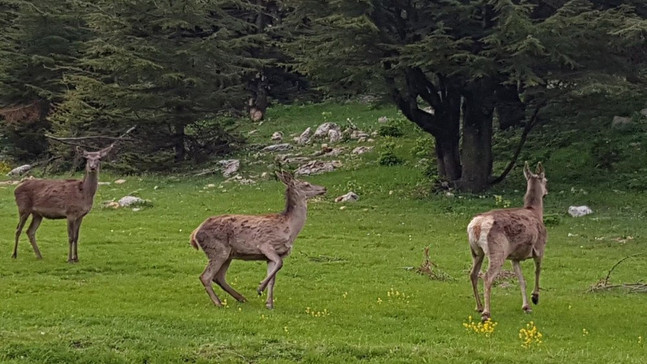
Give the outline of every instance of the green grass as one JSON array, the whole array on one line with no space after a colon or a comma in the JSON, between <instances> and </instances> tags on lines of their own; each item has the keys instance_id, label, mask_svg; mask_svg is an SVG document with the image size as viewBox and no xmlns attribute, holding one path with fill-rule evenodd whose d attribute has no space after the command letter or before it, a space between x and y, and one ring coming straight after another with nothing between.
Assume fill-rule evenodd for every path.
<instances>
[{"instance_id":1,"label":"green grass","mask_svg":"<svg viewBox=\"0 0 647 364\"><path fill-rule=\"evenodd\" d=\"M192 362L365 362L516 363L522 361L548 363L643 363L646 356L647 318L643 317L647 296L622 292L587 293L620 258L637 253L644 254L620 264L611 277L614 283L635 283L646 278L647 197L644 193L597 188L581 181L553 183L546 201L546 213L557 216L558 223L548 227L549 239L543 267L541 301L530 316L522 312L518 284L493 289L492 316L498 324L490 337L468 332L463 325L473 313L474 302L467 276L471 261L465 233L466 224L475 213L498 207L494 193L515 206L521 204L524 187L518 170L506 184L483 196L428 194L410 148L421 135L413 131L398 140L397 152L408 161L403 166L377 166L377 152L346 160L341 170L307 179L329 188L328 196L309 204L308 220L277 278L275 310L264 309L264 297L255 296L255 289L265 273L265 263L233 261L227 279L250 301L241 305L216 287L216 293L229 304L224 308L213 307L198 278L207 262L203 252L193 251L188 242L189 233L208 216L226 213L264 214L284 207L282 184L269 178L251 186L222 183L222 177L129 176L125 184L99 187L94 208L81 227L78 264L68 264L65 222L45 220L37 234L44 259L38 262L23 234L17 261L10 258L17 215L13 200L13 186L0 185L0 236L4 237L0 257L0 363ZM270 120L260 126L248 124L243 129L259 129L251 142L268 143L272 132L296 133L324 121L321 111L341 120L352 115L362 129L377 130L377 117L395 112L354 105L314 105L271 110ZM134 193L153 202L139 211L102 209L99 203ZM425 246L431 246L431 258L452 280L434 281L411 270L422 263ZM542 345L523 349L518 333L531 320L543 335ZM570 204L589 204L597 213L577 219L564 215ZM353 188L361 199L343 209L331 200ZM259 173L271 158L258 157L255 164L242 166L245 173ZM565 170L546 161L547 177L559 181ZM532 262L523 263L526 279L532 281ZM391 288L405 294L406 299L388 297ZM103 173L102 182L123 177ZM327 312L317 317L305 311Z\"/></svg>"}]
</instances>

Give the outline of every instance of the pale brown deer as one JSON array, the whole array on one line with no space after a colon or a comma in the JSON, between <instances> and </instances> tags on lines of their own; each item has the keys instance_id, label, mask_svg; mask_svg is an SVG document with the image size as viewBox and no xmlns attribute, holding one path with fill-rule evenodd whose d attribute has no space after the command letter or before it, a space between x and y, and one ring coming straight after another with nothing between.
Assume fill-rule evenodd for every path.
<instances>
[{"instance_id":1,"label":"pale brown deer","mask_svg":"<svg viewBox=\"0 0 647 364\"><path fill-rule=\"evenodd\" d=\"M98 187L98 179L101 159L107 155L114 145L108 147L95 152L89 152L78 149L86 160L85 175L82 180L71 179L63 180L41 179L29 179L22 182L16 187L14 193L19 213L19 221L15 235L15 243L12 258L17 258L18 243L23 228L29 216L32 215L32 220L26 232L38 260L43 258L38 247L35 234L43 218L54 219L67 219L67 224L69 247L68 262L73 263L78 262L77 248L80 226L85 215L89 213L93 204L93 199Z\"/></svg>"},{"instance_id":2,"label":"pale brown deer","mask_svg":"<svg viewBox=\"0 0 647 364\"><path fill-rule=\"evenodd\" d=\"M476 302L476 310L480 312L483 322L491 316L490 306L491 288L506 259L511 260L515 272L518 278L522 294L522 309L526 312L531 312L526 291L526 285L519 262L532 257L535 264L535 283L532 295L532 302L538 305L539 295L539 281L541 266L547 235L543 220L543 199L547 194L546 180L543 166L538 162L535 174L531 173L527 161L524 167L524 175L527 181L527 190L525 195L523 208L498 209L477 215L470 222L467 229L473 262L470 277ZM482 305L478 290L479 271L486 255L489 261L487 270L483 278L485 306Z\"/></svg>"},{"instance_id":3,"label":"pale brown deer","mask_svg":"<svg viewBox=\"0 0 647 364\"><path fill-rule=\"evenodd\" d=\"M221 215L208 218L191 233L190 244L196 249L202 248L209 261L200 279L215 306L222 306L221 301L214 292L211 282L215 282L224 290L240 302L246 302L245 298L228 284L225 279L228 268L233 259L246 260L267 260L267 274L256 290L260 296L267 287L266 308L274 308L274 297L273 292L276 274L282 267L284 258L291 252L295 239L304 226L307 212L307 199L319 195L326 194L326 188L295 179L289 172L277 172L278 179L286 185L286 208L282 213L263 215Z\"/></svg>"}]
</instances>

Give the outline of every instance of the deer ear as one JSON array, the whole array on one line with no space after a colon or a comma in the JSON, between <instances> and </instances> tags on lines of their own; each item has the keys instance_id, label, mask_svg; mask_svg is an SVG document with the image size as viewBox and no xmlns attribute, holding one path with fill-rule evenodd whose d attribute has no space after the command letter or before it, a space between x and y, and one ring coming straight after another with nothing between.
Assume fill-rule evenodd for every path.
<instances>
[{"instance_id":1,"label":"deer ear","mask_svg":"<svg viewBox=\"0 0 647 364\"><path fill-rule=\"evenodd\" d=\"M541 162L538 162L537 165L536 170L536 174L540 176L542 178L544 178L544 170L543 166Z\"/></svg>"},{"instance_id":2,"label":"deer ear","mask_svg":"<svg viewBox=\"0 0 647 364\"><path fill-rule=\"evenodd\" d=\"M528 180L532 177L532 173L530 170L528 162L526 161L524 165L524 166L523 170L525 179Z\"/></svg>"}]
</instances>

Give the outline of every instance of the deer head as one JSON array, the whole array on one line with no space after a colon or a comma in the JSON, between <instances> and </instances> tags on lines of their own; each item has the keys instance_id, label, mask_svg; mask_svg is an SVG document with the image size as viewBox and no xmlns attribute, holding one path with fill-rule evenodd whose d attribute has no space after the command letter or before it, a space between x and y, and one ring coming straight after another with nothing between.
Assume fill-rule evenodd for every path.
<instances>
[{"instance_id":1,"label":"deer head","mask_svg":"<svg viewBox=\"0 0 647 364\"><path fill-rule=\"evenodd\" d=\"M326 188L322 186L311 184L308 182L295 179L291 173L284 171L276 172L276 175L281 182L283 183L296 194L307 199L315 196L322 195L326 193Z\"/></svg>"},{"instance_id":2,"label":"deer head","mask_svg":"<svg viewBox=\"0 0 647 364\"><path fill-rule=\"evenodd\" d=\"M524 176L528 183L528 191L537 191L538 188L542 198L548 194L547 185L547 180L545 176L543 165L539 162L537 163L536 172L534 173L531 172L528 162L526 160L524 167Z\"/></svg>"},{"instance_id":3,"label":"deer head","mask_svg":"<svg viewBox=\"0 0 647 364\"><path fill-rule=\"evenodd\" d=\"M105 148L95 152L89 152L78 147L76 148L78 153L82 154L83 158L86 159L86 171L89 173L96 173L99 171L101 159L105 157L113 148L114 144L112 144Z\"/></svg>"}]
</instances>

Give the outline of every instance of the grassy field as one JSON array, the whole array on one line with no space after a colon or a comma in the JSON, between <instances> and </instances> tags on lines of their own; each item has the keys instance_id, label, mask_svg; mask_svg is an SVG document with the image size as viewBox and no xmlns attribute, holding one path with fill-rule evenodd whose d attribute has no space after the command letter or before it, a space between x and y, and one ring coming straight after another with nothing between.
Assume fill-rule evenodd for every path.
<instances>
[{"instance_id":1,"label":"grassy field","mask_svg":"<svg viewBox=\"0 0 647 364\"><path fill-rule=\"evenodd\" d=\"M250 301L241 305L216 287L216 293L228 302L225 308L214 308L198 279L206 263L205 255L189 246L189 233L208 216L226 213L262 214L283 209L283 185L269 177L249 186L223 182L220 176L199 177L101 174L102 182L125 177L126 183L100 186L93 209L81 227L78 264L68 264L65 222L45 220L37 233L44 260L37 261L24 234L16 261L10 258L17 215L11 185L0 185L0 242L0 363L45 362L49 363L148 362L378 362L515 363L523 361L549 363L644 363L647 357L647 296L623 291L587 292L622 258L640 252L617 267L611 276L612 283L636 283L646 278L647 195L622 188L599 188L581 180L570 184L563 166L545 160L550 192L545 209L551 220L543 269L541 299L531 315L523 313L516 279L494 288L492 301L493 331L487 335L464 328L470 315L477 317L467 275L471 262L465 229L472 215L482 211L522 202L524 187L519 168L502 187L482 196L430 194L411 149L423 135L412 131L397 140L396 152L407 161L400 166L380 166L375 162L387 138L377 137L375 151L355 158L347 157L341 170L306 179L329 188L328 196L309 203L308 221L277 279L274 310L267 310L254 290L265 274L265 263L233 261L227 280ZM252 142L267 143L272 132L281 129L288 135L328 120L346 125L346 117L363 130L376 130L378 116L398 117L392 109L373 109L353 104L340 106L320 105L273 109L263 125L244 124L241 132L255 131ZM153 201L139 211L101 208L101 202L132 194ZM250 152L244 155L243 174L256 175L265 170L272 159ZM447 279L437 281L414 271L423 262L423 249L429 246L434 267ZM532 321L543 338L524 347L518 334ZM565 215L568 205L589 204L596 214L576 219ZM360 200L343 208L332 200L351 189L360 194ZM532 281L533 263L523 263L526 279ZM344 142L350 150L357 142Z\"/></svg>"}]
</instances>

